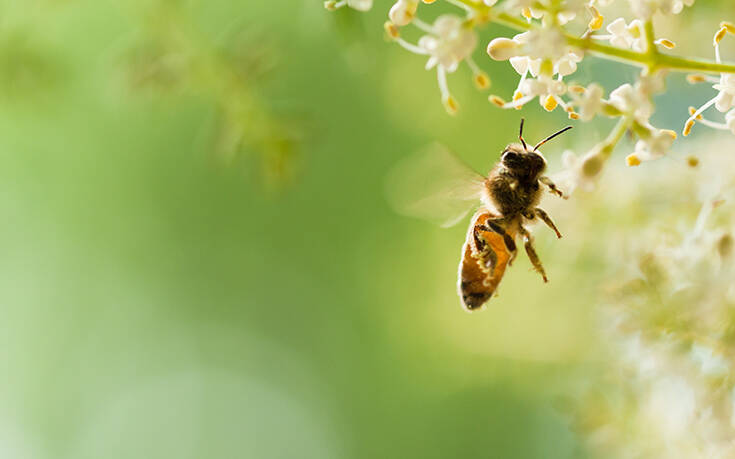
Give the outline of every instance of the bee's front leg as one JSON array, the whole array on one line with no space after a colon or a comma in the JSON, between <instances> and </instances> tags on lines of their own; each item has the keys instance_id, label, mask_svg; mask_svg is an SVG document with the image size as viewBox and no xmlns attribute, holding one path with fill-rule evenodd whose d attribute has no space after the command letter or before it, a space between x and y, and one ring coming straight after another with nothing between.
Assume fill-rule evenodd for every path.
<instances>
[{"instance_id":1,"label":"bee's front leg","mask_svg":"<svg viewBox=\"0 0 735 459\"><path fill-rule=\"evenodd\" d=\"M533 214L537 216L555 232L558 238L562 238L561 234L550 217L543 209L539 208L535 208Z\"/></svg>"},{"instance_id":2,"label":"bee's front leg","mask_svg":"<svg viewBox=\"0 0 735 459\"><path fill-rule=\"evenodd\" d=\"M561 190L558 189L558 188L549 177L545 176L541 176L539 179L539 183L540 182L548 187L551 192L564 199L565 199L569 198L563 194Z\"/></svg>"},{"instance_id":3,"label":"bee's front leg","mask_svg":"<svg viewBox=\"0 0 735 459\"><path fill-rule=\"evenodd\" d=\"M519 229L520 234L524 237L525 242L524 246L527 254L534 268L543 278L544 282L549 282L545 272L544 268L533 246L533 239L530 233L522 226L520 226Z\"/></svg>"}]
</instances>

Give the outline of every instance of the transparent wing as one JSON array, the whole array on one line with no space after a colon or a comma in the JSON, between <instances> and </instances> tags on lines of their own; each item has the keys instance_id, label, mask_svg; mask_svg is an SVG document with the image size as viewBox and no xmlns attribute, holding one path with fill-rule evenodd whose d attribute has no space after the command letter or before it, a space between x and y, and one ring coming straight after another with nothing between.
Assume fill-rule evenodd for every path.
<instances>
[{"instance_id":1,"label":"transparent wing","mask_svg":"<svg viewBox=\"0 0 735 459\"><path fill-rule=\"evenodd\" d=\"M480 203L484 181L484 177L473 170L442 145L434 144L401 161L389 172L386 182L386 192L388 201L398 213L431 221L443 227L452 226L460 221Z\"/></svg>"}]
</instances>

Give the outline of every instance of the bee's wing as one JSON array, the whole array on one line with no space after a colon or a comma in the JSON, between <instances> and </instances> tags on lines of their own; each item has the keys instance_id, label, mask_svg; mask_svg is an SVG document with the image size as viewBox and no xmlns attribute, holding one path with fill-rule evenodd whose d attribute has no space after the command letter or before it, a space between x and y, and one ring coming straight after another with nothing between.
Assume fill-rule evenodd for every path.
<instances>
[{"instance_id":1,"label":"bee's wing","mask_svg":"<svg viewBox=\"0 0 735 459\"><path fill-rule=\"evenodd\" d=\"M394 209L402 214L431 221L443 227L453 226L460 221L472 210L477 207L481 199L484 182L484 177L473 170L443 146L434 144L401 161L389 172L386 182L386 192L388 200Z\"/></svg>"}]
</instances>

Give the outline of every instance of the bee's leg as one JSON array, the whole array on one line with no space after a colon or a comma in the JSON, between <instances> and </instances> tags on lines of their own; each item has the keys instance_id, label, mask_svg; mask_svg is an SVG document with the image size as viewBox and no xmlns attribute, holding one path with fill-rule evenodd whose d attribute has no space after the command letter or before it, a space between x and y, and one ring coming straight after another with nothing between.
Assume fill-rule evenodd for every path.
<instances>
[{"instance_id":1,"label":"bee's leg","mask_svg":"<svg viewBox=\"0 0 735 459\"><path fill-rule=\"evenodd\" d=\"M557 228L554 223L549 216L543 209L539 208L535 208L534 213L537 216L555 232L558 238L562 238L562 235Z\"/></svg>"},{"instance_id":2,"label":"bee's leg","mask_svg":"<svg viewBox=\"0 0 735 459\"><path fill-rule=\"evenodd\" d=\"M526 252L534 268L538 273L542 275L544 282L549 282L542 264L533 246L533 239L531 234L523 227L519 225L519 231L525 240L525 244L524 242Z\"/></svg>"},{"instance_id":3,"label":"bee's leg","mask_svg":"<svg viewBox=\"0 0 735 459\"><path fill-rule=\"evenodd\" d=\"M540 182L545 185L549 188L551 192L565 199L567 198L557 187L549 177L545 176L541 176L539 179Z\"/></svg>"},{"instance_id":4,"label":"bee's leg","mask_svg":"<svg viewBox=\"0 0 735 459\"><path fill-rule=\"evenodd\" d=\"M505 245L509 251L515 253L517 250L516 245L512 237L499 225L495 221L488 219L485 223L485 229L495 232L499 234L503 237Z\"/></svg>"}]
</instances>

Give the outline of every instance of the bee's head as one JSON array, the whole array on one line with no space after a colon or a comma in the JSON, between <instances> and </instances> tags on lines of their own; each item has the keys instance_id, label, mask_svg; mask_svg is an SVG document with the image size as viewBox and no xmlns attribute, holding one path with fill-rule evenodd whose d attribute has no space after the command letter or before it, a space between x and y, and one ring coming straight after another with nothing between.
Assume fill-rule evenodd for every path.
<instances>
[{"instance_id":1,"label":"bee's head","mask_svg":"<svg viewBox=\"0 0 735 459\"><path fill-rule=\"evenodd\" d=\"M501 157L501 164L512 174L519 177L528 177L530 178L539 176L546 169L546 161L540 153L530 150L519 144L510 144L505 149Z\"/></svg>"},{"instance_id":2,"label":"bee's head","mask_svg":"<svg viewBox=\"0 0 735 459\"><path fill-rule=\"evenodd\" d=\"M531 148L527 145L522 136L523 132L524 119L521 118L519 138L521 144L511 144L506 147L501 157L501 163L511 174L521 177L536 178L543 172L546 167L546 160L537 149L551 139L572 128L572 126L568 126L561 130L549 136Z\"/></svg>"}]
</instances>

